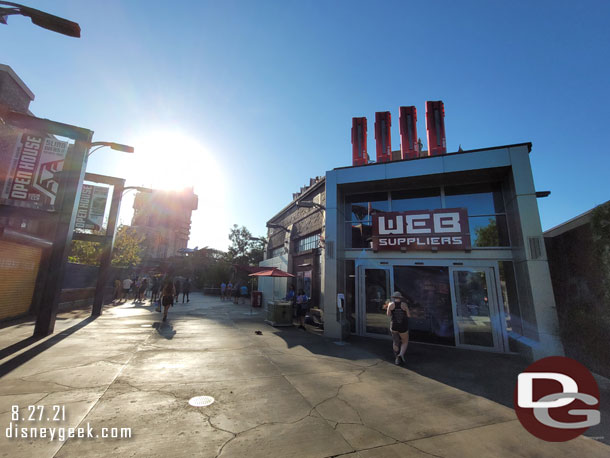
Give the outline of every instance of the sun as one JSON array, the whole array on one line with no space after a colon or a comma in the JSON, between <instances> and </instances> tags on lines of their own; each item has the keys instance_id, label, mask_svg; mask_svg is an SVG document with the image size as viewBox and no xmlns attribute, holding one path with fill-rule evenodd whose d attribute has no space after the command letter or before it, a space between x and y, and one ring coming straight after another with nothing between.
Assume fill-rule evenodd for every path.
<instances>
[{"instance_id":1,"label":"sun","mask_svg":"<svg viewBox=\"0 0 610 458\"><path fill-rule=\"evenodd\" d=\"M193 214L189 246L212 246L224 249L227 243L227 235L230 224L227 208L230 200L230 188L227 184L227 174L216 158L218 155L213 153L195 138L177 130L153 130L134 137L132 144L136 152L126 158L124 176L128 186L142 186L158 190L179 190L192 187L194 192L198 197L198 209ZM214 215L214 224L210 224L210 215Z\"/></svg>"},{"instance_id":2,"label":"sun","mask_svg":"<svg viewBox=\"0 0 610 458\"><path fill-rule=\"evenodd\" d=\"M131 170L126 171L127 182L156 189L175 190L183 189L187 187L194 187L196 193L205 193L211 190L216 194L224 188L225 181L223 171L214 157L198 140L179 131L154 131L142 135L134 140L135 153L131 162Z\"/></svg>"}]
</instances>

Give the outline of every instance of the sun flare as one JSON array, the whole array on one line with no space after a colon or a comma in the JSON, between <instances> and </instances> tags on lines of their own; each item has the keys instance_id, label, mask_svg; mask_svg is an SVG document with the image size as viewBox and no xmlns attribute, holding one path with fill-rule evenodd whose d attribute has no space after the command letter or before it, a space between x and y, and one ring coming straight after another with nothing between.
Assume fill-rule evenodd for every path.
<instances>
[{"instance_id":1,"label":"sun flare","mask_svg":"<svg viewBox=\"0 0 610 458\"><path fill-rule=\"evenodd\" d=\"M132 169L127 172L128 182L138 184L157 189L181 189L193 186L197 194L212 190L216 193L222 189L224 180L222 171L212 154L194 138L179 131L158 131L145 134L133 142L136 152Z\"/></svg>"},{"instance_id":2,"label":"sun flare","mask_svg":"<svg viewBox=\"0 0 610 458\"><path fill-rule=\"evenodd\" d=\"M132 143L135 148L135 155L130 155L128 169L124 173L128 185L133 185L165 190L178 190L193 187L198 197L198 209L193 214L189 246L211 246L224 248L229 226L227 211L230 189L227 185L226 174L219 162L211 152L195 138L178 131L158 131L154 130L136 137ZM209 215L214 215L215 224L209 225Z\"/></svg>"}]
</instances>

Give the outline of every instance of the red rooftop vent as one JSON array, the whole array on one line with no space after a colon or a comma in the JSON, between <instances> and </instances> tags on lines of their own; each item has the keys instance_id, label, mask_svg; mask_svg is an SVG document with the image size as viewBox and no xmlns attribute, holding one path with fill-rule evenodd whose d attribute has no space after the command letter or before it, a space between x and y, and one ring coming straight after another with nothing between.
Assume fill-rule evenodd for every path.
<instances>
[{"instance_id":1,"label":"red rooftop vent","mask_svg":"<svg viewBox=\"0 0 610 458\"><path fill-rule=\"evenodd\" d=\"M386 162L390 162L392 157L391 146L391 114L388 110L387 112L376 112L375 117L375 128L376 150L377 163Z\"/></svg>"},{"instance_id":2,"label":"red rooftop vent","mask_svg":"<svg viewBox=\"0 0 610 458\"><path fill-rule=\"evenodd\" d=\"M351 132L352 142L353 166L363 165L368 163L367 142L367 117L356 118L352 118L352 128Z\"/></svg>"},{"instance_id":3,"label":"red rooftop vent","mask_svg":"<svg viewBox=\"0 0 610 458\"><path fill-rule=\"evenodd\" d=\"M431 156L446 154L446 141L444 119L444 105L442 101L426 101L426 123L428 147L428 154Z\"/></svg>"},{"instance_id":4,"label":"red rooftop vent","mask_svg":"<svg viewBox=\"0 0 610 458\"><path fill-rule=\"evenodd\" d=\"M417 132L417 111L415 106L404 106L399 108L399 119L401 143L401 159L411 159L419 157L419 148Z\"/></svg>"}]
</instances>

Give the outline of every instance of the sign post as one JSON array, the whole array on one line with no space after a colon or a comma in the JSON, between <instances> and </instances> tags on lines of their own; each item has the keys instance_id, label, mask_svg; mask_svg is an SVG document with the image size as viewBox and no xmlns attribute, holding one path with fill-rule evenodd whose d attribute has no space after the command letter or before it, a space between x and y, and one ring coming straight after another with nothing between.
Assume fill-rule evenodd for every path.
<instances>
[{"instance_id":1,"label":"sign post","mask_svg":"<svg viewBox=\"0 0 610 458\"><path fill-rule=\"evenodd\" d=\"M108 283L111 265L114 239L117 227L120 205L126 180L108 176L87 173L85 177L87 181L112 185L113 189L110 211L105 235L95 237L102 245L102 250L95 293L92 310L92 316L99 316L102 309L105 289ZM90 240L90 236L85 238L86 234L77 234L74 238L81 239ZM108 188L104 188L93 186L91 188L97 188L106 189L104 205L105 210L105 202L107 198Z\"/></svg>"}]
</instances>

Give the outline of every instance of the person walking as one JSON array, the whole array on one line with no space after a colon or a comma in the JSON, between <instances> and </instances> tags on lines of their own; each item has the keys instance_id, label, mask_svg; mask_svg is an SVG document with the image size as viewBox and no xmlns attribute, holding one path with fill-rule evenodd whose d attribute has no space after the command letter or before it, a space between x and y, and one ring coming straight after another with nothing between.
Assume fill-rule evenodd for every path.
<instances>
[{"instance_id":1,"label":"person walking","mask_svg":"<svg viewBox=\"0 0 610 458\"><path fill-rule=\"evenodd\" d=\"M119 278L116 278L114 282L113 301L113 302L118 301L120 301L121 298L122 286L121 282Z\"/></svg>"},{"instance_id":2,"label":"person walking","mask_svg":"<svg viewBox=\"0 0 610 458\"><path fill-rule=\"evenodd\" d=\"M248 295L248 288L246 285L242 285L240 289L240 295L243 300L243 303L246 303Z\"/></svg>"},{"instance_id":3,"label":"person walking","mask_svg":"<svg viewBox=\"0 0 610 458\"><path fill-rule=\"evenodd\" d=\"M233 289L232 292L233 298L233 302L234 304L238 304L239 294L239 284L237 283Z\"/></svg>"},{"instance_id":4,"label":"person walking","mask_svg":"<svg viewBox=\"0 0 610 458\"><path fill-rule=\"evenodd\" d=\"M191 279L187 277L183 285L182 286L182 291L183 295L182 302L184 303L186 297L186 303L190 302L190 298L189 297L191 285L190 280Z\"/></svg>"},{"instance_id":5,"label":"person walking","mask_svg":"<svg viewBox=\"0 0 610 458\"><path fill-rule=\"evenodd\" d=\"M160 287L160 279L158 275L154 275L152 279L151 299L151 303L153 303L158 300L158 296Z\"/></svg>"},{"instance_id":6,"label":"person walking","mask_svg":"<svg viewBox=\"0 0 610 458\"><path fill-rule=\"evenodd\" d=\"M231 281L228 282L226 289L226 297L228 297L228 300L231 301L232 295L233 285Z\"/></svg>"},{"instance_id":7,"label":"person walking","mask_svg":"<svg viewBox=\"0 0 610 458\"><path fill-rule=\"evenodd\" d=\"M141 281L139 290L138 295L138 300L141 302L146 300L146 294L148 287L148 280L145 276Z\"/></svg>"},{"instance_id":8,"label":"person walking","mask_svg":"<svg viewBox=\"0 0 610 458\"><path fill-rule=\"evenodd\" d=\"M174 281L175 295L175 301L178 302L180 293L181 293L181 282L179 278L176 278Z\"/></svg>"},{"instance_id":9,"label":"person walking","mask_svg":"<svg viewBox=\"0 0 610 458\"><path fill-rule=\"evenodd\" d=\"M391 295L392 302L389 303L386 312L387 316L391 317L391 324L390 328L393 341L393 347L395 358L395 364L399 366L401 362L405 362L404 356L407 349L409 338L409 322L410 314L407 301L397 290Z\"/></svg>"},{"instance_id":10,"label":"person walking","mask_svg":"<svg viewBox=\"0 0 610 458\"><path fill-rule=\"evenodd\" d=\"M303 289L300 289L296 299L297 309L297 316L299 323L298 329L306 330L305 325L304 327L304 322L308 307L308 303L309 299L305 293Z\"/></svg>"},{"instance_id":11,"label":"person walking","mask_svg":"<svg viewBox=\"0 0 610 458\"><path fill-rule=\"evenodd\" d=\"M167 278L163 287L161 295L161 300L163 307L163 321L166 321L169 308L174 305L174 299L176 295L175 285L171 278Z\"/></svg>"},{"instance_id":12,"label":"person walking","mask_svg":"<svg viewBox=\"0 0 610 458\"><path fill-rule=\"evenodd\" d=\"M129 277L124 279L122 283L123 287L123 295L122 299L125 301L128 300L129 293L132 285L132 281Z\"/></svg>"},{"instance_id":13,"label":"person walking","mask_svg":"<svg viewBox=\"0 0 610 458\"><path fill-rule=\"evenodd\" d=\"M225 294L227 286L225 282L223 281L220 286L221 294L221 299L223 302L225 298Z\"/></svg>"}]
</instances>

